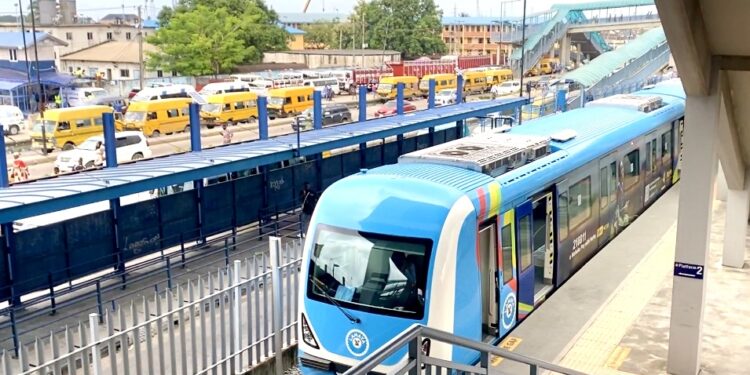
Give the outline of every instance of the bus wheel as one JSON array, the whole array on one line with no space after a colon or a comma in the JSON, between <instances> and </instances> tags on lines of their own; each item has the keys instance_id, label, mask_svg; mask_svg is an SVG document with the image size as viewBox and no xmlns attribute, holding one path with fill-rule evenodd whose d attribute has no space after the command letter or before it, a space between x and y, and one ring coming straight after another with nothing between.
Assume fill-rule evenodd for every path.
<instances>
[{"instance_id":1,"label":"bus wheel","mask_svg":"<svg viewBox=\"0 0 750 375\"><path fill-rule=\"evenodd\" d=\"M87 169L95 168L94 167L95 165L93 161L90 161L86 163L84 167Z\"/></svg>"},{"instance_id":2,"label":"bus wheel","mask_svg":"<svg viewBox=\"0 0 750 375\"><path fill-rule=\"evenodd\" d=\"M156 138L160 136L161 135L159 131L158 130L154 130L151 135L151 137Z\"/></svg>"},{"instance_id":3,"label":"bus wheel","mask_svg":"<svg viewBox=\"0 0 750 375\"><path fill-rule=\"evenodd\" d=\"M72 142L68 142L63 145L62 149L65 151L71 150L75 148L75 146Z\"/></svg>"},{"instance_id":4,"label":"bus wheel","mask_svg":"<svg viewBox=\"0 0 750 375\"><path fill-rule=\"evenodd\" d=\"M190 131L190 125L188 125L184 128L184 132L186 133L189 133Z\"/></svg>"},{"instance_id":5,"label":"bus wheel","mask_svg":"<svg viewBox=\"0 0 750 375\"><path fill-rule=\"evenodd\" d=\"M252 116L248 118L247 122L249 123L253 123L257 120L255 116Z\"/></svg>"}]
</instances>

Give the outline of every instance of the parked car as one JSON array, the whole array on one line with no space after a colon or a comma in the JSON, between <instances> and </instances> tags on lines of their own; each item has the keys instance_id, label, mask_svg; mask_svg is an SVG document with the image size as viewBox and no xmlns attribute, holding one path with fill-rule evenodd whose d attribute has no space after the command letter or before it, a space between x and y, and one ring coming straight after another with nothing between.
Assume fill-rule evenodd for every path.
<instances>
[{"instance_id":1,"label":"parked car","mask_svg":"<svg viewBox=\"0 0 750 375\"><path fill-rule=\"evenodd\" d=\"M513 80L511 81L507 81L500 84L498 90L498 94L501 95L506 95L519 92L521 89L520 82L517 80Z\"/></svg>"},{"instance_id":2,"label":"parked car","mask_svg":"<svg viewBox=\"0 0 750 375\"><path fill-rule=\"evenodd\" d=\"M80 145L72 150L60 152L54 164L61 172L73 171L81 158L84 168L94 168L97 157L96 144L104 141L103 136L95 136L89 138ZM116 144L116 153L118 163L152 157L152 153L147 140L143 133L136 131L115 132Z\"/></svg>"},{"instance_id":3,"label":"parked car","mask_svg":"<svg viewBox=\"0 0 750 375\"><path fill-rule=\"evenodd\" d=\"M322 122L324 126L349 122L352 118L351 112L347 106L343 104L327 104L322 106ZM309 129L313 127L313 109L309 108L300 114L291 125L293 130L296 132L301 125L301 130Z\"/></svg>"},{"instance_id":4,"label":"parked car","mask_svg":"<svg viewBox=\"0 0 750 375\"><path fill-rule=\"evenodd\" d=\"M0 124L4 126L4 135L17 135L20 131L25 129L25 120L24 116L22 112L18 107L10 105L0 105Z\"/></svg>"},{"instance_id":5,"label":"parked car","mask_svg":"<svg viewBox=\"0 0 750 375\"><path fill-rule=\"evenodd\" d=\"M381 117L393 115L397 114L397 108L395 99L387 102L380 107L378 109L375 113L375 117ZM412 103L408 101L404 101L404 112L407 113L407 112L416 111L416 106Z\"/></svg>"},{"instance_id":6,"label":"parked car","mask_svg":"<svg viewBox=\"0 0 750 375\"><path fill-rule=\"evenodd\" d=\"M438 106L453 104L456 102L457 93L457 89L443 89L438 92L435 97L435 104Z\"/></svg>"}]
</instances>

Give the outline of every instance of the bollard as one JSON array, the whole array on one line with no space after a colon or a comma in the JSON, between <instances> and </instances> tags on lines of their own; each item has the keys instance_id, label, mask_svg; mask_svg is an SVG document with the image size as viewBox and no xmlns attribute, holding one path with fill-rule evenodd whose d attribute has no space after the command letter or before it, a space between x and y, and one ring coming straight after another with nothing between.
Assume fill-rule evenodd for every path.
<instances>
[{"instance_id":1,"label":"bollard","mask_svg":"<svg viewBox=\"0 0 750 375\"><path fill-rule=\"evenodd\" d=\"M462 103L463 101L463 92L464 80L462 75L457 75L457 84L456 99L456 103Z\"/></svg>"},{"instance_id":2,"label":"bollard","mask_svg":"<svg viewBox=\"0 0 750 375\"><path fill-rule=\"evenodd\" d=\"M109 168L117 167L116 148L114 114L110 112L111 113L104 113L102 114L104 137L105 157L106 167Z\"/></svg>"},{"instance_id":3,"label":"bollard","mask_svg":"<svg viewBox=\"0 0 750 375\"><path fill-rule=\"evenodd\" d=\"M428 102L428 109L432 109L435 108L435 98L436 82L434 78L430 78L432 79L429 79Z\"/></svg>"},{"instance_id":4,"label":"bollard","mask_svg":"<svg viewBox=\"0 0 750 375\"><path fill-rule=\"evenodd\" d=\"M360 85L359 88L359 122L364 122L367 118L367 99L366 101L367 93L367 89L364 85Z\"/></svg>"},{"instance_id":5,"label":"bollard","mask_svg":"<svg viewBox=\"0 0 750 375\"><path fill-rule=\"evenodd\" d=\"M402 83L398 83L397 86L397 95L396 100L397 115L403 115L404 113L404 84Z\"/></svg>"},{"instance_id":6,"label":"bollard","mask_svg":"<svg viewBox=\"0 0 750 375\"><path fill-rule=\"evenodd\" d=\"M320 91L316 90L313 93L313 129L322 129L322 95Z\"/></svg>"},{"instance_id":7,"label":"bollard","mask_svg":"<svg viewBox=\"0 0 750 375\"><path fill-rule=\"evenodd\" d=\"M190 123L189 129L190 129L191 151L196 152L201 151L202 147L201 145L200 124L200 105L196 103L189 103L189 119Z\"/></svg>"},{"instance_id":8,"label":"bollard","mask_svg":"<svg viewBox=\"0 0 750 375\"><path fill-rule=\"evenodd\" d=\"M267 98L264 96L259 96L257 100L258 112L259 140L268 140L268 121L267 102Z\"/></svg>"}]
</instances>

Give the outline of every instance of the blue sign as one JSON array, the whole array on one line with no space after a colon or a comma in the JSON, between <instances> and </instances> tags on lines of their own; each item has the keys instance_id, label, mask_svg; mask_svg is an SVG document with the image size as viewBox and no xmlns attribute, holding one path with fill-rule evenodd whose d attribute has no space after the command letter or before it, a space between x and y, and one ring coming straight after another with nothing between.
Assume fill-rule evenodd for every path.
<instances>
[{"instance_id":1,"label":"blue sign","mask_svg":"<svg viewBox=\"0 0 750 375\"><path fill-rule=\"evenodd\" d=\"M699 279L703 279L704 271L704 266L678 262L675 262L674 267L674 275L688 278Z\"/></svg>"}]
</instances>

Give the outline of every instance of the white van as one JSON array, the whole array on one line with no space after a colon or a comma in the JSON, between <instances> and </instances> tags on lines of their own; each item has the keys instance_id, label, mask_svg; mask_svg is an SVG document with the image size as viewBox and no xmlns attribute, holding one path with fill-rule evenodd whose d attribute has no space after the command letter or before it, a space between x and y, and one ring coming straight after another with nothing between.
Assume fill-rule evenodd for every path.
<instances>
[{"instance_id":1,"label":"white van","mask_svg":"<svg viewBox=\"0 0 750 375\"><path fill-rule=\"evenodd\" d=\"M162 87L147 88L140 91L131 99L131 102L146 101L173 98L187 98L191 97L191 94L198 94L193 86L183 84L178 84Z\"/></svg>"},{"instance_id":2,"label":"white van","mask_svg":"<svg viewBox=\"0 0 750 375\"><path fill-rule=\"evenodd\" d=\"M199 93L204 96L208 96L217 94L221 94L235 92L245 92L250 91L250 86L248 83L240 81L236 81L234 82L220 82L210 83L202 87Z\"/></svg>"},{"instance_id":3,"label":"white van","mask_svg":"<svg viewBox=\"0 0 750 375\"><path fill-rule=\"evenodd\" d=\"M303 81L303 86L312 86L317 91L323 91L326 85L330 86L336 96L340 94L340 88L338 80L333 77L329 78L323 78L319 79L307 80Z\"/></svg>"},{"instance_id":4,"label":"white van","mask_svg":"<svg viewBox=\"0 0 750 375\"><path fill-rule=\"evenodd\" d=\"M63 102L68 104L66 106L72 107L90 105L98 99L109 95L105 89L93 87L64 87L60 89Z\"/></svg>"},{"instance_id":5,"label":"white van","mask_svg":"<svg viewBox=\"0 0 750 375\"><path fill-rule=\"evenodd\" d=\"M3 127L5 135L17 135L20 131L25 129L25 120L24 116L22 112L18 107L10 105L0 105L0 123Z\"/></svg>"}]
</instances>

